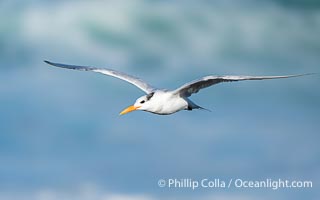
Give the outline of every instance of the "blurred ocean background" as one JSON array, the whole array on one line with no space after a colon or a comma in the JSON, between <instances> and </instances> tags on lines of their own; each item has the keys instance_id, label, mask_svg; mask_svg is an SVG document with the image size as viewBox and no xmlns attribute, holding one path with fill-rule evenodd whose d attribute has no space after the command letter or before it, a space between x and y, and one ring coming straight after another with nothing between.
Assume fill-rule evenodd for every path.
<instances>
[{"instance_id":1,"label":"blurred ocean background","mask_svg":"<svg viewBox=\"0 0 320 200\"><path fill-rule=\"evenodd\" d=\"M138 76L156 86L173 89L189 81L208 75L281 75L320 72L320 0L233 0L200 1L121 0L91 1L61 0L1 0L0 6L0 200L106 200L215 199L231 200L250 199L319 199L320 195L320 76L316 75L289 79L230 83L220 84L202 91L191 98L194 102L213 111L184 111L168 116L161 116L143 112L134 112L121 117L117 114L143 94L140 90L120 80L97 74L55 68L43 63L45 59L56 62L112 68ZM235 188L229 189L217 188L193 190L189 188L160 188L157 184L159 179L169 178L216 179L241 178L247 180L284 179L313 181L313 188L261 189Z\"/></svg>"}]
</instances>

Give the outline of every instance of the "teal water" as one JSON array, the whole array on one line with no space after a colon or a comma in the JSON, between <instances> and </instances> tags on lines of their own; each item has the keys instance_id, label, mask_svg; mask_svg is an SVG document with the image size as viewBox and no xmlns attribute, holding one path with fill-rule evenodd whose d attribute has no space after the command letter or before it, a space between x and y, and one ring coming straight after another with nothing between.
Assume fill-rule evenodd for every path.
<instances>
[{"instance_id":1,"label":"teal water","mask_svg":"<svg viewBox=\"0 0 320 200\"><path fill-rule=\"evenodd\" d=\"M257 1L251 0L229 1L150 1L144 0L124 1L48 1L32 0L24 1L0 1L0 199L159 199L318 199L320 194L317 188L320 178L319 122L320 116L320 80L318 75L283 80L253 81L221 84L194 95L190 99L213 112L197 111L189 112L185 111L169 116L160 116L138 111L121 117L117 114L144 93L134 87L116 79L96 74L54 68L44 64L43 60L74 64L108 67L138 76L156 86L173 89L187 82L209 74L218 75L280 75L319 72L320 56L320 7L318 1ZM217 188L193 190L189 188L158 188L158 179L187 178L198 180L206 178L263 180L267 179L312 180L314 188L259 189L227 189Z\"/></svg>"}]
</instances>

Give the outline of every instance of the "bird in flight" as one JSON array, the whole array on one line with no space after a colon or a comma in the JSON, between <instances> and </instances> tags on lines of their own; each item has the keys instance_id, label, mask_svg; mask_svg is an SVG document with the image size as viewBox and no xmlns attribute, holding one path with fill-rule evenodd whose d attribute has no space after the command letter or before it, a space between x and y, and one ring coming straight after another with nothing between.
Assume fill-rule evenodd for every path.
<instances>
[{"instance_id":1,"label":"bird in flight","mask_svg":"<svg viewBox=\"0 0 320 200\"><path fill-rule=\"evenodd\" d=\"M117 71L109 69L84 66L71 65L56 63L48 61L43 61L46 63L53 66L62 68L78 70L83 71L91 71L118 78L128 82L134 85L145 92L147 94L140 97L135 101L134 105L132 105L123 110L120 114L121 115L137 110L147 111L156 114L163 115L167 115L175 113L182 110L204 109L190 100L189 98L192 94L196 93L200 90L213 85L224 82L228 82L248 80L254 80L275 79L296 77L300 76L309 75L309 74L290 75L284 76L211 76L213 75L208 76L189 82L174 90L159 89L150 85L150 84L144 81L139 78Z\"/></svg>"}]
</instances>

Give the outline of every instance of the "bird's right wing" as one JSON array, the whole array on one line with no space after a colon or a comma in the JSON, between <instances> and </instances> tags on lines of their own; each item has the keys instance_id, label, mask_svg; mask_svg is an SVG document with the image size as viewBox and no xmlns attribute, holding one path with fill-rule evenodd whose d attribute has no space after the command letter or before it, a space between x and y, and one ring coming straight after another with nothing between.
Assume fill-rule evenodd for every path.
<instances>
[{"instance_id":1,"label":"bird's right wing","mask_svg":"<svg viewBox=\"0 0 320 200\"><path fill-rule=\"evenodd\" d=\"M223 82L243 81L244 80L256 80L273 79L288 78L302 76L307 75L311 75L309 74L302 74L298 75L278 76L207 76L197 80L193 81L182 86L174 91L175 94L180 94L178 95L187 97L191 96L193 93L197 93L200 90L207 87Z\"/></svg>"},{"instance_id":2,"label":"bird's right wing","mask_svg":"<svg viewBox=\"0 0 320 200\"><path fill-rule=\"evenodd\" d=\"M46 63L53 66L64 68L77 70L84 71L91 71L104 74L105 75L107 75L115 77L128 82L134 85L148 94L157 89L144 81L138 78L124 73L109 69L92 67L82 66L71 65L65 64L55 63L48 61L43 61Z\"/></svg>"}]
</instances>

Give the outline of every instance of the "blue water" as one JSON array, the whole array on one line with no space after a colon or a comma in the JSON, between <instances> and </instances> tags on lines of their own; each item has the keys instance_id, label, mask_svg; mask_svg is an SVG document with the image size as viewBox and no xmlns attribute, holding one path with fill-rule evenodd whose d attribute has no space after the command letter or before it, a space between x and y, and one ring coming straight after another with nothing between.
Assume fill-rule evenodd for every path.
<instances>
[{"instance_id":1,"label":"blue water","mask_svg":"<svg viewBox=\"0 0 320 200\"><path fill-rule=\"evenodd\" d=\"M160 116L142 112L134 112L120 117L118 113L143 94L139 89L119 80L97 74L60 69L46 65L43 60L74 64L108 67L138 76L159 87L173 89L187 82L209 74L218 75L280 75L319 72L320 54L320 4L315 1L259 1L251 0L229 1L152 1L142 0L126 1L122 0L96 1L50 1L30 0L22 2L17 0L0 1L0 199L54 199L148 199L319 199L320 163L319 136L320 124L320 74L291 79L226 83L204 90L190 98L198 104L213 111L184 111L168 116ZM237 188L214 188L193 190L189 188L158 188L158 180L171 178L200 180L204 178L225 180L240 178L248 180L284 179L293 180L311 180L314 188L259 189Z\"/></svg>"}]
</instances>

